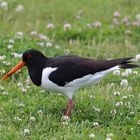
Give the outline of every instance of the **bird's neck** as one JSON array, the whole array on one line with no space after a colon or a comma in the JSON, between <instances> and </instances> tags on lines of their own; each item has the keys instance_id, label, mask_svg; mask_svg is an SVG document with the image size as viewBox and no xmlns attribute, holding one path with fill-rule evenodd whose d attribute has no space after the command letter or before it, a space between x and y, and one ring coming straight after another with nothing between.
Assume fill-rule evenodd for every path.
<instances>
[{"instance_id":1,"label":"bird's neck","mask_svg":"<svg viewBox=\"0 0 140 140\"><path fill-rule=\"evenodd\" d=\"M42 72L46 61L45 60L43 61L36 62L32 64L29 66L28 65L28 69L29 75L32 81L36 86L40 86L41 84Z\"/></svg>"}]
</instances>

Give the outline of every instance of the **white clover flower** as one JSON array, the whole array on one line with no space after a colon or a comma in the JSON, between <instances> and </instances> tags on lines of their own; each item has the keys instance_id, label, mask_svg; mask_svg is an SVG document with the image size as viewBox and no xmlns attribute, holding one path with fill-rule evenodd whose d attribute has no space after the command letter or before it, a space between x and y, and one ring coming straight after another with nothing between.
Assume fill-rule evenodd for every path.
<instances>
[{"instance_id":1,"label":"white clover flower","mask_svg":"<svg viewBox=\"0 0 140 140\"><path fill-rule=\"evenodd\" d=\"M31 121L29 122L35 122L36 118L33 116L31 116L29 120Z\"/></svg>"},{"instance_id":2,"label":"white clover flower","mask_svg":"<svg viewBox=\"0 0 140 140\"><path fill-rule=\"evenodd\" d=\"M114 94L114 96L120 96L120 92L119 91L115 91Z\"/></svg>"},{"instance_id":3,"label":"white clover flower","mask_svg":"<svg viewBox=\"0 0 140 140\"><path fill-rule=\"evenodd\" d=\"M37 45L43 47L45 46L45 42L37 42Z\"/></svg>"},{"instance_id":4,"label":"white clover flower","mask_svg":"<svg viewBox=\"0 0 140 140\"><path fill-rule=\"evenodd\" d=\"M99 126L99 123L97 122L95 122L94 121L93 126L97 126L95 127Z\"/></svg>"},{"instance_id":5,"label":"white clover flower","mask_svg":"<svg viewBox=\"0 0 140 140\"><path fill-rule=\"evenodd\" d=\"M67 126L68 126L69 122L68 121L64 121L63 123L62 121L62 125Z\"/></svg>"},{"instance_id":6,"label":"white clover flower","mask_svg":"<svg viewBox=\"0 0 140 140\"><path fill-rule=\"evenodd\" d=\"M132 119L128 116L126 116L126 119L130 120Z\"/></svg>"},{"instance_id":7,"label":"white clover flower","mask_svg":"<svg viewBox=\"0 0 140 140\"><path fill-rule=\"evenodd\" d=\"M123 103L124 102L120 101L116 103L115 106L118 107L123 105Z\"/></svg>"},{"instance_id":8,"label":"white clover flower","mask_svg":"<svg viewBox=\"0 0 140 140\"><path fill-rule=\"evenodd\" d=\"M6 71L3 69L1 69L0 72L2 74L4 74Z\"/></svg>"},{"instance_id":9,"label":"white clover flower","mask_svg":"<svg viewBox=\"0 0 140 140\"><path fill-rule=\"evenodd\" d=\"M69 49L65 49L64 51L65 55L69 55L70 54L70 50Z\"/></svg>"},{"instance_id":10,"label":"white clover flower","mask_svg":"<svg viewBox=\"0 0 140 140\"><path fill-rule=\"evenodd\" d=\"M28 85L27 84L25 88L28 89L31 87Z\"/></svg>"},{"instance_id":11,"label":"white clover flower","mask_svg":"<svg viewBox=\"0 0 140 140\"><path fill-rule=\"evenodd\" d=\"M122 76L126 76L127 77L132 74L133 70L132 72L132 69L126 69L125 72L122 73Z\"/></svg>"},{"instance_id":12,"label":"white clover flower","mask_svg":"<svg viewBox=\"0 0 140 140\"><path fill-rule=\"evenodd\" d=\"M116 84L112 82L111 81L110 86L114 86Z\"/></svg>"},{"instance_id":13,"label":"white clover flower","mask_svg":"<svg viewBox=\"0 0 140 140\"><path fill-rule=\"evenodd\" d=\"M25 93L26 91L27 93L27 89L23 87L21 87L21 91Z\"/></svg>"},{"instance_id":14,"label":"white clover flower","mask_svg":"<svg viewBox=\"0 0 140 140\"><path fill-rule=\"evenodd\" d=\"M96 21L92 23L92 26L96 28L98 28L102 26L101 22L97 21Z\"/></svg>"},{"instance_id":15,"label":"white clover flower","mask_svg":"<svg viewBox=\"0 0 140 140\"><path fill-rule=\"evenodd\" d=\"M56 49L60 49L61 47L58 45L55 46Z\"/></svg>"},{"instance_id":16,"label":"white clover flower","mask_svg":"<svg viewBox=\"0 0 140 140\"><path fill-rule=\"evenodd\" d=\"M23 132L24 135L30 135L30 130L28 129L24 129Z\"/></svg>"},{"instance_id":17,"label":"white clover flower","mask_svg":"<svg viewBox=\"0 0 140 140\"><path fill-rule=\"evenodd\" d=\"M137 20L140 21L140 14L137 14L136 17Z\"/></svg>"},{"instance_id":18,"label":"white clover flower","mask_svg":"<svg viewBox=\"0 0 140 140\"><path fill-rule=\"evenodd\" d=\"M71 24L70 23L66 23L65 25L64 23L64 30L70 30L71 28Z\"/></svg>"},{"instance_id":19,"label":"white clover flower","mask_svg":"<svg viewBox=\"0 0 140 140\"><path fill-rule=\"evenodd\" d=\"M134 98L134 95L132 94L127 96L131 97L129 98Z\"/></svg>"},{"instance_id":20,"label":"white clover flower","mask_svg":"<svg viewBox=\"0 0 140 140\"><path fill-rule=\"evenodd\" d=\"M3 61L3 65L4 64L7 66L11 65L11 63L6 61Z\"/></svg>"},{"instance_id":21,"label":"white clover flower","mask_svg":"<svg viewBox=\"0 0 140 140\"><path fill-rule=\"evenodd\" d=\"M140 54L137 54L135 57L136 61L140 61Z\"/></svg>"},{"instance_id":22,"label":"white clover flower","mask_svg":"<svg viewBox=\"0 0 140 140\"><path fill-rule=\"evenodd\" d=\"M124 99L127 99L127 96L123 96L120 98Z\"/></svg>"},{"instance_id":23,"label":"white clover flower","mask_svg":"<svg viewBox=\"0 0 140 140\"><path fill-rule=\"evenodd\" d=\"M81 17L80 15L76 15L76 17L75 18L79 20Z\"/></svg>"},{"instance_id":24,"label":"white clover flower","mask_svg":"<svg viewBox=\"0 0 140 140\"><path fill-rule=\"evenodd\" d=\"M26 80L26 84L29 85L31 82L31 80L29 76L28 76Z\"/></svg>"},{"instance_id":25,"label":"white clover flower","mask_svg":"<svg viewBox=\"0 0 140 140\"><path fill-rule=\"evenodd\" d=\"M124 79L122 79L122 81L120 83L121 86L128 86L128 80Z\"/></svg>"},{"instance_id":26,"label":"white clover flower","mask_svg":"<svg viewBox=\"0 0 140 140\"><path fill-rule=\"evenodd\" d=\"M17 116L18 117L14 117L14 120L17 121L22 121L22 119Z\"/></svg>"},{"instance_id":27,"label":"white clover flower","mask_svg":"<svg viewBox=\"0 0 140 140\"><path fill-rule=\"evenodd\" d=\"M127 108L131 108L131 103L130 102L126 102L125 105Z\"/></svg>"},{"instance_id":28,"label":"white clover flower","mask_svg":"<svg viewBox=\"0 0 140 140\"><path fill-rule=\"evenodd\" d=\"M20 68L17 72L17 73L21 72L21 70Z\"/></svg>"},{"instance_id":29,"label":"white clover flower","mask_svg":"<svg viewBox=\"0 0 140 140\"><path fill-rule=\"evenodd\" d=\"M126 26L127 25L129 24L128 19L128 17L124 17L122 20L122 24L123 22Z\"/></svg>"},{"instance_id":30,"label":"white clover flower","mask_svg":"<svg viewBox=\"0 0 140 140\"><path fill-rule=\"evenodd\" d=\"M52 47L52 43L51 42L47 42L49 43L46 43L47 48L48 47Z\"/></svg>"},{"instance_id":31,"label":"white clover flower","mask_svg":"<svg viewBox=\"0 0 140 140\"><path fill-rule=\"evenodd\" d=\"M90 95L89 98L92 99L92 98L95 99L96 97L92 95Z\"/></svg>"},{"instance_id":32,"label":"white clover flower","mask_svg":"<svg viewBox=\"0 0 140 140\"><path fill-rule=\"evenodd\" d=\"M119 69L114 71L113 70L113 75L115 75L119 76L120 74L120 70Z\"/></svg>"},{"instance_id":33,"label":"white clover flower","mask_svg":"<svg viewBox=\"0 0 140 140\"><path fill-rule=\"evenodd\" d=\"M22 87L24 85L20 82L18 82L17 85L18 87Z\"/></svg>"},{"instance_id":34,"label":"white clover flower","mask_svg":"<svg viewBox=\"0 0 140 140\"><path fill-rule=\"evenodd\" d=\"M0 86L0 90L4 90L4 88L1 84Z\"/></svg>"},{"instance_id":35,"label":"white clover flower","mask_svg":"<svg viewBox=\"0 0 140 140\"><path fill-rule=\"evenodd\" d=\"M119 17L120 16L120 12L119 11L115 11L114 13L114 17Z\"/></svg>"},{"instance_id":36,"label":"white clover flower","mask_svg":"<svg viewBox=\"0 0 140 140\"><path fill-rule=\"evenodd\" d=\"M138 75L139 74L138 71L134 70L136 71L133 71L133 74Z\"/></svg>"},{"instance_id":37,"label":"white clover flower","mask_svg":"<svg viewBox=\"0 0 140 140\"><path fill-rule=\"evenodd\" d=\"M22 56L22 54L19 54L15 52L11 53L12 56L14 56L14 58L21 58Z\"/></svg>"},{"instance_id":38,"label":"white clover flower","mask_svg":"<svg viewBox=\"0 0 140 140\"><path fill-rule=\"evenodd\" d=\"M24 107L26 106L22 103L19 103L19 107L25 108Z\"/></svg>"},{"instance_id":39,"label":"white clover flower","mask_svg":"<svg viewBox=\"0 0 140 140\"><path fill-rule=\"evenodd\" d=\"M132 91L132 87L130 86L126 89L130 92Z\"/></svg>"},{"instance_id":40,"label":"white clover flower","mask_svg":"<svg viewBox=\"0 0 140 140\"><path fill-rule=\"evenodd\" d=\"M100 112L101 111L100 108L94 107L93 108L95 112Z\"/></svg>"},{"instance_id":41,"label":"white clover flower","mask_svg":"<svg viewBox=\"0 0 140 140\"><path fill-rule=\"evenodd\" d=\"M132 24L132 26L136 27L140 26L140 22L138 21L133 21Z\"/></svg>"},{"instance_id":42,"label":"white clover flower","mask_svg":"<svg viewBox=\"0 0 140 140\"><path fill-rule=\"evenodd\" d=\"M14 44L14 40L13 39L9 39L9 44Z\"/></svg>"},{"instance_id":43,"label":"white clover flower","mask_svg":"<svg viewBox=\"0 0 140 140\"><path fill-rule=\"evenodd\" d=\"M38 38L45 41L48 39L47 36L43 35L44 34L40 34L39 33Z\"/></svg>"},{"instance_id":44,"label":"white clover flower","mask_svg":"<svg viewBox=\"0 0 140 140\"><path fill-rule=\"evenodd\" d=\"M110 140L112 139L108 137L107 139L106 137L106 140Z\"/></svg>"},{"instance_id":45,"label":"white clover flower","mask_svg":"<svg viewBox=\"0 0 140 140\"><path fill-rule=\"evenodd\" d=\"M8 95L9 93L5 91L4 92L3 90L2 95Z\"/></svg>"},{"instance_id":46,"label":"white clover flower","mask_svg":"<svg viewBox=\"0 0 140 140\"><path fill-rule=\"evenodd\" d=\"M0 1L0 8L4 10L8 10L8 3L6 1L2 1L1 3Z\"/></svg>"},{"instance_id":47,"label":"white clover flower","mask_svg":"<svg viewBox=\"0 0 140 140\"><path fill-rule=\"evenodd\" d=\"M0 56L0 60L3 60L7 57L4 55L2 56Z\"/></svg>"},{"instance_id":48,"label":"white clover flower","mask_svg":"<svg viewBox=\"0 0 140 140\"><path fill-rule=\"evenodd\" d=\"M90 29L91 27L92 29L92 25L89 23L85 26Z\"/></svg>"},{"instance_id":49,"label":"white clover flower","mask_svg":"<svg viewBox=\"0 0 140 140\"><path fill-rule=\"evenodd\" d=\"M120 116L124 115L122 114L124 113L120 113Z\"/></svg>"},{"instance_id":50,"label":"white clover flower","mask_svg":"<svg viewBox=\"0 0 140 140\"><path fill-rule=\"evenodd\" d=\"M123 71L121 75L127 77L129 76L128 73L124 72Z\"/></svg>"},{"instance_id":51,"label":"white clover flower","mask_svg":"<svg viewBox=\"0 0 140 140\"><path fill-rule=\"evenodd\" d=\"M48 23L46 27L48 29L54 29L54 24L52 23Z\"/></svg>"},{"instance_id":52,"label":"white clover flower","mask_svg":"<svg viewBox=\"0 0 140 140\"><path fill-rule=\"evenodd\" d=\"M70 120L71 120L69 116L64 116L66 115L62 116L61 120L63 125L66 126L69 124Z\"/></svg>"},{"instance_id":53,"label":"white clover flower","mask_svg":"<svg viewBox=\"0 0 140 140\"><path fill-rule=\"evenodd\" d=\"M8 50L9 49L13 48L13 45L9 44L7 46Z\"/></svg>"},{"instance_id":54,"label":"white clover flower","mask_svg":"<svg viewBox=\"0 0 140 140\"><path fill-rule=\"evenodd\" d=\"M112 137L113 135L114 134L111 133L107 134L107 137Z\"/></svg>"},{"instance_id":55,"label":"white clover flower","mask_svg":"<svg viewBox=\"0 0 140 140\"><path fill-rule=\"evenodd\" d=\"M36 36L37 35L37 31L31 31L30 35L32 36Z\"/></svg>"},{"instance_id":56,"label":"white clover flower","mask_svg":"<svg viewBox=\"0 0 140 140\"><path fill-rule=\"evenodd\" d=\"M40 116L41 114L42 116L43 112L42 110L38 110L37 112Z\"/></svg>"},{"instance_id":57,"label":"white clover flower","mask_svg":"<svg viewBox=\"0 0 140 140\"><path fill-rule=\"evenodd\" d=\"M125 32L125 35L130 35L131 34L131 30L127 29Z\"/></svg>"},{"instance_id":58,"label":"white clover flower","mask_svg":"<svg viewBox=\"0 0 140 140\"><path fill-rule=\"evenodd\" d=\"M93 133L89 135L89 137L90 139L95 138L95 133L94 135Z\"/></svg>"},{"instance_id":59,"label":"white clover flower","mask_svg":"<svg viewBox=\"0 0 140 140\"><path fill-rule=\"evenodd\" d=\"M15 10L17 12L22 12L24 10L24 6L21 4L17 5L17 6Z\"/></svg>"},{"instance_id":60,"label":"white clover flower","mask_svg":"<svg viewBox=\"0 0 140 140\"><path fill-rule=\"evenodd\" d=\"M39 93L43 93L47 91L44 90L40 90Z\"/></svg>"},{"instance_id":61,"label":"white clover flower","mask_svg":"<svg viewBox=\"0 0 140 140\"><path fill-rule=\"evenodd\" d=\"M113 18L112 22L113 22L114 25L119 25L120 23L118 19L119 18Z\"/></svg>"},{"instance_id":62,"label":"white clover flower","mask_svg":"<svg viewBox=\"0 0 140 140\"><path fill-rule=\"evenodd\" d=\"M132 115L136 114L132 111L128 114Z\"/></svg>"},{"instance_id":63,"label":"white clover flower","mask_svg":"<svg viewBox=\"0 0 140 140\"><path fill-rule=\"evenodd\" d=\"M140 125L140 120L138 120L137 124Z\"/></svg>"},{"instance_id":64,"label":"white clover flower","mask_svg":"<svg viewBox=\"0 0 140 140\"><path fill-rule=\"evenodd\" d=\"M132 74L133 70L131 69L127 69L125 70L127 74L128 73L130 76Z\"/></svg>"},{"instance_id":65,"label":"white clover flower","mask_svg":"<svg viewBox=\"0 0 140 140\"><path fill-rule=\"evenodd\" d=\"M62 121L70 121L70 117L68 116L63 115L62 117Z\"/></svg>"},{"instance_id":66,"label":"white clover flower","mask_svg":"<svg viewBox=\"0 0 140 140\"><path fill-rule=\"evenodd\" d=\"M19 31L21 32L16 32L16 38L21 39L23 36L23 32Z\"/></svg>"}]
</instances>

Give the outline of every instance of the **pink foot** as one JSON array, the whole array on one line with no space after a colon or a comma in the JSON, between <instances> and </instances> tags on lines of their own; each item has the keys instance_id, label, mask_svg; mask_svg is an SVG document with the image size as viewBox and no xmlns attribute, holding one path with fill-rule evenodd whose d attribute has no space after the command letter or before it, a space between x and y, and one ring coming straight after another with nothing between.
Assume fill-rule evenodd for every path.
<instances>
[{"instance_id":1,"label":"pink foot","mask_svg":"<svg viewBox=\"0 0 140 140\"><path fill-rule=\"evenodd\" d=\"M68 106L66 110L64 112L65 117L66 116L70 116L72 111L72 109L74 104L72 99L69 99L68 102Z\"/></svg>"}]
</instances>

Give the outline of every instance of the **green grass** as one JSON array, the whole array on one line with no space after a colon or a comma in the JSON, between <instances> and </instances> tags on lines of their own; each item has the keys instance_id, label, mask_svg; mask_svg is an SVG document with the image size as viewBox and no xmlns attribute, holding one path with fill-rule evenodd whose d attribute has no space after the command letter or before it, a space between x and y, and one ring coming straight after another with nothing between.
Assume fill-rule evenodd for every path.
<instances>
[{"instance_id":1,"label":"green grass","mask_svg":"<svg viewBox=\"0 0 140 140\"><path fill-rule=\"evenodd\" d=\"M119 0L115 1L103 0L83 0L79 1L75 0L68 1L64 0L24 0L20 2L17 0L7 0L8 4L8 9L4 10L0 7L0 56L4 55L7 57L0 61L0 77L4 76L3 70L8 71L22 58L14 58L12 54L14 52L19 53L19 54L30 48L38 49L43 52L46 56L51 57L66 54L70 54L101 59L110 59L129 56L134 56L140 52L140 44L139 42L140 26L135 27L131 25L136 19L136 15L139 14L139 9L140 1L136 0ZM132 74L127 77L123 76L116 76L111 73L101 81L99 85L77 91L74 97L75 106L70 121L65 121L61 118L63 114L62 110L66 107L67 102L67 98L58 94L43 91L38 87L36 87L32 84L27 84L26 80L28 76L28 71L24 67L21 71L14 75L8 80L0 83L0 138L3 140L20 140L18 139L44 140L48 139L55 140L63 139L74 140L84 140L89 139L90 134L95 134L94 139L100 140L104 140L107 138L107 134L111 133L114 135L109 137L113 140L138 140L140 136L140 93L139 82L140 70L138 69L133 70ZM116 10L120 12L120 16L118 19L121 24L112 26L113 14ZM43 41L36 36L31 36L30 31L37 31L37 33L46 35L49 39ZM87 28L87 24L90 24L95 21L100 21L102 25L98 28ZM120 86L121 79L127 79L129 83L128 87ZM16 12L15 9L18 4L22 4L25 9L21 12ZM120 21L127 15L130 24L127 26ZM63 27L65 23L71 23L71 30L65 31ZM54 23L55 28L51 30L46 28L47 23ZM8 49L9 39L13 39L14 41L13 48ZM15 34L20 31L23 32L23 36L19 40ZM82 10L83 12L80 19L78 20L74 17ZM120 91L120 96L114 96L114 92ZM123 105L116 107L116 103L123 102ZM28 134L24 134L25 129L29 129L30 133ZM23 87L29 87L26 92L23 92ZM129 29L131 33L127 35L124 32ZM6 66L3 61L10 62L10 65ZM51 47L46 46L49 42L53 43ZM24 86L18 87L20 81ZM115 115L111 114L114 110L117 111ZM30 117L35 117L34 122ZM98 122L99 126L93 125ZM38 45L43 42L43 46ZM127 89L132 86L132 90ZM110 83L114 83L113 87Z\"/></svg>"}]
</instances>

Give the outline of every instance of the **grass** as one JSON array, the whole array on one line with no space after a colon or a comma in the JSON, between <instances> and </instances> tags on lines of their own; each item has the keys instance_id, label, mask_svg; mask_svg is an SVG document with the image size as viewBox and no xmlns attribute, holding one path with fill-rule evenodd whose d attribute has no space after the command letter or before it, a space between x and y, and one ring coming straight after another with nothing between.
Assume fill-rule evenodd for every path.
<instances>
[{"instance_id":1,"label":"grass","mask_svg":"<svg viewBox=\"0 0 140 140\"><path fill-rule=\"evenodd\" d=\"M8 6L7 11L0 7L0 16L1 20L0 25L0 56L6 55L2 61L0 58L0 78L15 65L21 58L11 54L17 52L15 53L19 54L30 48L38 49L49 57L66 54L70 54L101 59L110 59L129 56L134 56L140 52L140 45L139 40L140 26L132 26L133 22L139 20L135 18L139 13L139 6L140 2L136 0L131 1L131 0L106 1L100 0L81 0L80 2L75 0L67 1L61 0L43 0L39 1L35 0L24 0L20 2L16 0L7 0ZM108 137L114 140L138 140L140 136L140 95L139 80L140 70L138 69L133 70L129 76L116 75L110 74L101 81L98 85L88 88L83 89L78 91L74 98L75 103L75 107L70 121L65 121L61 118L63 114L62 109L66 107L67 101L66 97L54 93L46 92L30 83L27 82L28 73L25 67L21 71L14 75L8 80L0 83L0 137L2 140L19 139L46 140L44 139L59 140L63 139L74 140L72 139L81 140L91 139L91 133L96 136L92 139L103 140ZM112 21L114 19L113 14L116 10L120 12L120 17L118 17L119 25L115 25ZM33 36L29 33L36 30L37 34L42 34L48 37L47 41L37 36L39 35ZM101 27L95 27L87 28L87 24L90 24L98 20L101 24ZM24 10L19 12L14 11L18 4L24 5ZM128 86L120 86L122 79L128 79ZM47 29L46 27L48 23L53 23L55 27L54 29ZM67 30L63 27L65 23L71 23L71 29ZM129 25L125 25L128 23L122 23L122 19L127 15L128 19ZM113 94L118 91L121 93L118 97ZM23 33L23 35L16 35L18 31ZM10 39L14 40L14 43L9 43ZM8 44L12 45L12 48L8 48ZM114 136L108 136L111 132ZM78 15L80 19L74 18ZM120 106L116 106L117 102Z\"/></svg>"}]
</instances>

